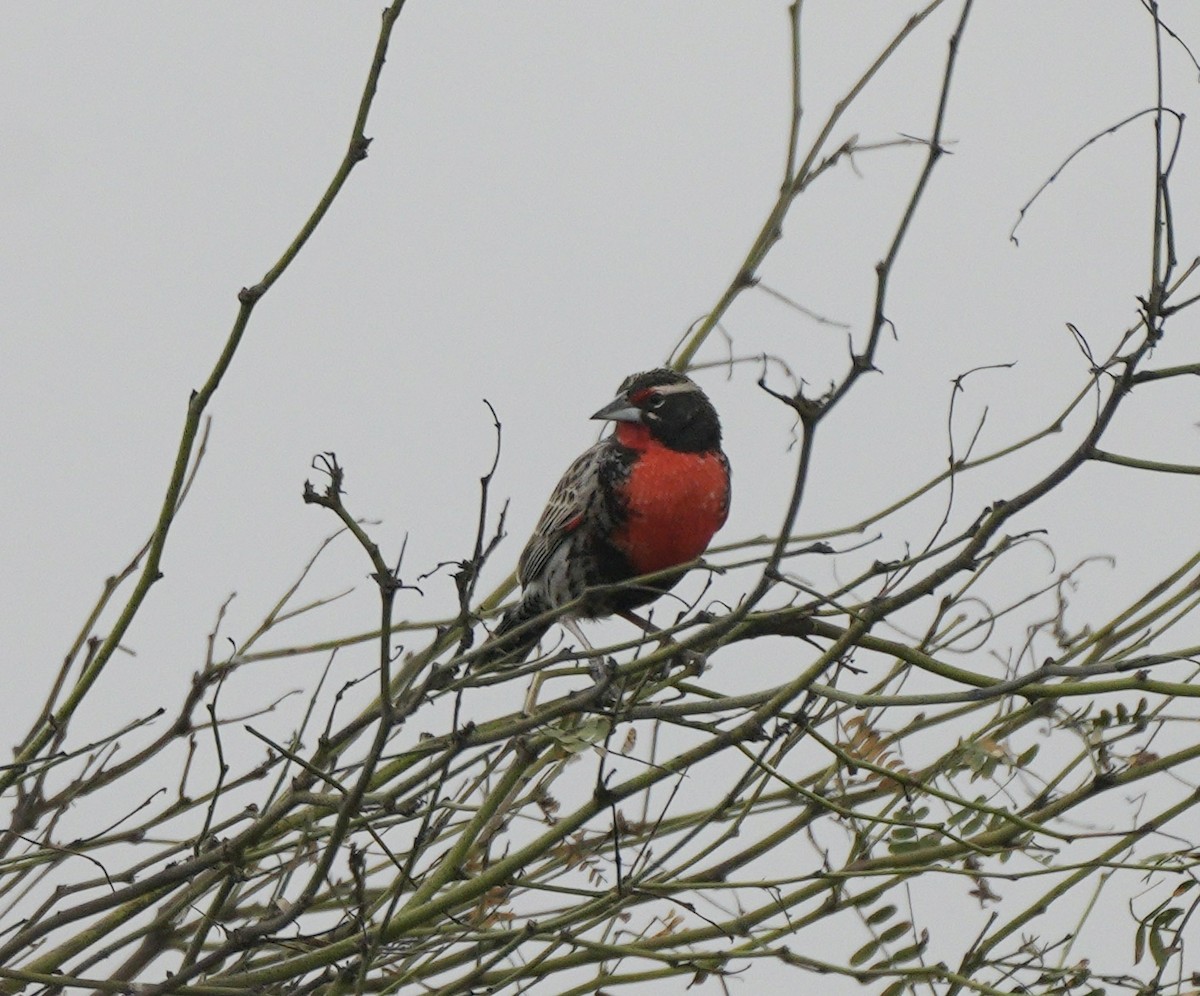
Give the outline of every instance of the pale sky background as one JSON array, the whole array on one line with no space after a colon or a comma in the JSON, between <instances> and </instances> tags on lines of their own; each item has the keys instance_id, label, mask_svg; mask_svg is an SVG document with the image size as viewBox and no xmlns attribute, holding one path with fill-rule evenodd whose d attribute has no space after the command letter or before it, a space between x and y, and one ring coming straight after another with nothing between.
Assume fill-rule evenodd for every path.
<instances>
[{"instance_id":1,"label":"pale sky background","mask_svg":"<svg viewBox=\"0 0 1200 996\"><path fill-rule=\"evenodd\" d=\"M81 716L80 737L181 698L221 601L236 590L224 632L244 638L334 527L332 516L299 500L313 453L334 449L347 469L348 501L391 557L407 535L407 579L471 553L479 485L494 447L487 398L502 418L505 444L492 499L511 498L508 531L485 580L506 576L559 473L597 432L587 420L628 372L658 365L731 280L774 199L782 173L790 103L785 2L410 2L398 24L368 128L374 143L311 242L254 313L245 341L214 401L210 452L164 554L164 575L96 691L108 714ZM343 153L379 27L375 3L132 4L6 6L0 24L0 405L5 475L0 674L10 743L26 728L98 590L149 534L166 484L190 390L204 381L237 312L236 292L272 265L323 192ZM799 528L807 533L858 520L943 468L950 378L975 365L1018 362L968 381L959 440L987 406L981 445L992 449L1044 425L1083 384L1087 367L1064 323L1075 323L1103 356L1132 321L1147 284L1153 158L1148 118L1096 143L1037 201L1012 245L1007 237L1022 204L1079 143L1154 101L1152 22L1136 0L979 0L964 42L945 132L953 152L940 163L895 273L879 367L825 426ZM862 336L870 322L875 271L924 156L913 146L866 154L822 178L794 207L763 281ZM1076 599L1077 621L1098 618L1197 548L1196 477L1141 478L1116 468L1091 467L1017 528L1047 528L1062 566L1097 553L1117 556L1117 571L1097 567ZM790 414L756 387L754 364L698 375L722 412L736 483L726 542L776 531L794 469ZM903 0L808 0L804 30L806 136L914 8ZM957 2L929 19L834 134L867 142L928 133ZM814 388L845 373L846 337L752 290L726 316L735 354L778 353ZM1106 448L1184 463L1198 462L1200 403L1188 382L1133 398ZM287 632L287 640L370 629L377 603L360 550L339 544L310 583L311 598L357 585L355 596ZM1078 440L1079 422L1028 460L964 482L957 524L1032 480ZM1194 133L1185 130L1174 201L1183 261L1200 249L1200 160ZM1168 103L1198 118L1198 74L1177 44L1166 44ZM886 558L925 538L942 499L898 520L865 556ZM443 571L397 609L404 617L452 612L454 585ZM1153 365L1196 361L1196 312L1177 318ZM1200 43L1200 5L1166 0L1163 18L1190 44ZM1031 587L1052 578L1054 566L1030 553ZM313 674L289 662L278 687L302 686ZM722 578L717 591L732 602L751 576ZM714 335L699 358L715 362L728 352ZM858 992L852 983L819 980L820 993ZM811 565L810 579L828 583L831 567Z\"/></svg>"}]
</instances>

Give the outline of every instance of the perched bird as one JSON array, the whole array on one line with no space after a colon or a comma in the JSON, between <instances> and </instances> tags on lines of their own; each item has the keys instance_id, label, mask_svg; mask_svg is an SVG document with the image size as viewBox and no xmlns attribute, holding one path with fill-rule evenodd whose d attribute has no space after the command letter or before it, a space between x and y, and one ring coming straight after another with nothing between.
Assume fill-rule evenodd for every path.
<instances>
[{"instance_id":1,"label":"perched bird","mask_svg":"<svg viewBox=\"0 0 1200 996\"><path fill-rule=\"evenodd\" d=\"M521 601L503 617L492 638L493 652L484 659L524 659L551 625L549 621L525 626L530 620L582 597L581 604L560 620L587 645L574 620L620 614L637 621L630 611L659 597L677 583L683 572L628 585L622 582L685 564L700 556L726 519L730 500L730 465L721 448L721 429L717 413L705 393L689 378L666 368L628 376L614 399L591 417L615 423L615 431L577 457L555 488L519 562L518 574L523 590Z\"/></svg>"}]
</instances>

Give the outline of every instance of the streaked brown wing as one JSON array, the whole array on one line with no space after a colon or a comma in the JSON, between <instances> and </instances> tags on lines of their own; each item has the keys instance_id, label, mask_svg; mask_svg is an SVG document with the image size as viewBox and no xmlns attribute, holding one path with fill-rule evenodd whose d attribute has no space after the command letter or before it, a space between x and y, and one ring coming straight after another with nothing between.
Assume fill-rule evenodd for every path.
<instances>
[{"instance_id":1,"label":"streaked brown wing","mask_svg":"<svg viewBox=\"0 0 1200 996\"><path fill-rule=\"evenodd\" d=\"M580 525L596 500L602 451L608 446L607 441L601 441L580 455L570 466L553 490L541 517L519 560L518 573L522 586L527 587L542 575L555 552Z\"/></svg>"}]
</instances>

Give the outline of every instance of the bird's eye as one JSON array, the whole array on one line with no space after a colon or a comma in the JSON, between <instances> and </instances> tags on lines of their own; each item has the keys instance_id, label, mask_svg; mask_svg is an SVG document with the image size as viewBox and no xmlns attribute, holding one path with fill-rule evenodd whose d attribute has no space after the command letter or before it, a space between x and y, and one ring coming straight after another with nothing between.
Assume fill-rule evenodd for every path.
<instances>
[{"instance_id":1,"label":"bird's eye","mask_svg":"<svg viewBox=\"0 0 1200 996\"><path fill-rule=\"evenodd\" d=\"M648 401L646 407L651 410L657 410L662 408L665 403L665 396L660 394L654 394Z\"/></svg>"}]
</instances>

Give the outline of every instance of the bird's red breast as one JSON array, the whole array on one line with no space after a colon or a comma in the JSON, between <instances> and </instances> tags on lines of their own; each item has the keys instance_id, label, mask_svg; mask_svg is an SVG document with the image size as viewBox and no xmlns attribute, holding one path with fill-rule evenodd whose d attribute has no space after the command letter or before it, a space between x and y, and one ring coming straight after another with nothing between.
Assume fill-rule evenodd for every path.
<instances>
[{"instance_id":1,"label":"bird's red breast","mask_svg":"<svg viewBox=\"0 0 1200 996\"><path fill-rule=\"evenodd\" d=\"M659 443L642 424L619 423L616 432L618 443L636 452L624 483L625 517L613 535L613 543L624 554L636 574L649 574L699 558L727 517L729 498L729 466L720 451L682 452Z\"/></svg>"}]
</instances>

